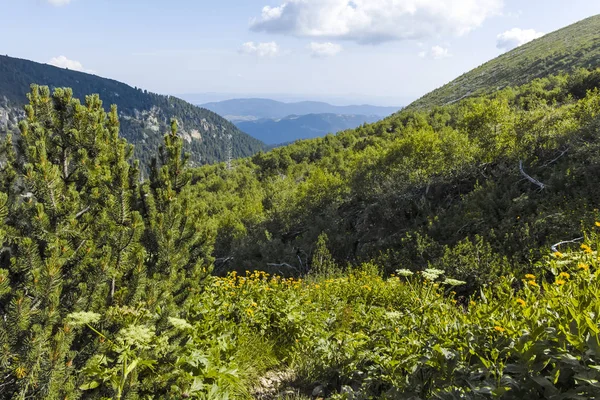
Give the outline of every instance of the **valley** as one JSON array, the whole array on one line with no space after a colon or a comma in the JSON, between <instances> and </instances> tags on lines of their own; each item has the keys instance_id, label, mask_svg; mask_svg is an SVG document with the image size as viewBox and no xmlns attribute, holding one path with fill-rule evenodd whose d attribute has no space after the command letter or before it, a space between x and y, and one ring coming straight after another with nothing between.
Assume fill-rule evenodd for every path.
<instances>
[{"instance_id":1,"label":"valley","mask_svg":"<svg viewBox=\"0 0 600 400\"><path fill-rule=\"evenodd\" d=\"M293 103L286 103L265 99L234 99L220 102L202 104L201 106L224 116L233 123L241 130L269 145L278 145L299 140L321 137L349 129L353 129L365 123L373 123L398 111L402 107L380 107L368 105L354 106L335 106L321 102L308 101Z\"/></svg>"}]
</instances>

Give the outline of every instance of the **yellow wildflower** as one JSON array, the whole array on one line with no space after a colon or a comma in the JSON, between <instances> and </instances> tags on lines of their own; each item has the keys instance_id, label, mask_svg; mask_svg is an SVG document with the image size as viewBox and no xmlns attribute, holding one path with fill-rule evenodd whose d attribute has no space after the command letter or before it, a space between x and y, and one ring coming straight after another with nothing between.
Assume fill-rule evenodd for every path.
<instances>
[{"instance_id":1,"label":"yellow wildflower","mask_svg":"<svg viewBox=\"0 0 600 400\"><path fill-rule=\"evenodd\" d=\"M587 271L589 270L589 266L588 265L583 263L579 263L578 265L578 269L582 270Z\"/></svg>"},{"instance_id":2,"label":"yellow wildflower","mask_svg":"<svg viewBox=\"0 0 600 400\"><path fill-rule=\"evenodd\" d=\"M536 278L536 276L532 274L529 274L525 275L525 278L529 280L535 280Z\"/></svg>"},{"instance_id":3,"label":"yellow wildflower","mask_svg":"<svg viewBox=\"0 0 600 400\"><path fill-rule=\"evenodd\" d=\"M595 225L598 227L600 227L600 222L596 222Z\"/></svg>"},{"instance_id":4,"label":"yellow wildflower","mask_svg":"<svg viewBox=\"0 0 600 400\"><path fill-rule=\"evenodd\" d=\"M19 367L15 369L15 374L17 378L18 379L23 379L27 374L27 370L23 367Z\"/></svg>"},{"instance_id":5,"label":"yellow wildflower","mask_svg":"<svg viewBox=\"0 0 600 400\"><path fill-rule=\"evenodd\" d=\"M540 287L539 286L535 281L532 280L527 282L530 286L536 287Z\"/></svg>"},{"instance_id":6,"label":"yellow wildflower","mask_svg":"<svg viewBox=\"0 0 600 400\"><path fill-rule=\"evenodd\" d=\"M570 278L570 274L569 274L565 272L561 272L559 275L559 277L563 278L568 279Z\"/></svg>"},{"instance_id":7,"label":"yellow wildflower","mask_svg":"<svg viewBox=\"0 0 600 400\"><path fill-rule=\"evenodd\" d=\"M563 285L567 282L561 279L557 279L555 282L555 284L561 286L559 285Z\"/></svg>"},{"instance_id":8,"label":"yellow wildflower","mask_svg":"<svg viewBox=\"0 0 600 400\"><path fill-rule=\"evenodd\" d=\"M584 252L589 254L592 253L592 249L586 244L582 244L581 247L582 250L584 250Z\"/></svg>"},{"instance_id":9,"label":"yellow wildflower","mask_svg":"<svg viewBox=\"0 0 600 400\"><path fill-rule=\"evenodd\" d=\"M563 254L562 253L557 251L557 252L554 253L554 256L558 258L562 258L563 256Z\"/></svg>"},{"instance_id":10,"label":"yellow wildflower","mask_svg":"<svg viewBox=\"0 0 600 400\"><path fill-rule=\"evenodd\" d=\"M499 332L502 333L506 331L505 329L499 326L495 326L494 329Z\"/></svg>"},{"instance_id":11,"label":"yellow wildflower","mask_svg":"<svg viewBox=\"0 0 600 400\"><path fill-rule=\"evenodd\" d=\"M522 299L521 300L520 298L516 300L517 303L524 307L526 306L526 302Z\"/></svg>"}]
</instances>

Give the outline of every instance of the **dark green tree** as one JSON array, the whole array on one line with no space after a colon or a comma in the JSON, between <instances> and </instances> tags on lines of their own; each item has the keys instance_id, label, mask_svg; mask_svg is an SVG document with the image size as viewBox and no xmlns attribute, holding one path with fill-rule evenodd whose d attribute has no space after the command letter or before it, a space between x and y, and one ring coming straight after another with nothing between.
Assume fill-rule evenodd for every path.
<instances>
[{"instance_id":1,"label":"dark green tree","mask_svg":"<svg viewBox=\"0 0 600 400\"><path fill-rule=\"evenodd\" d=\"M158 158L153 159L150 180L142 186L142 199L144 216L148 223L143 242L148 252L147 270L154 280L154 286L149 292L149 304L157 303L180 308L190 294L200 291L202 279L210 274L210 267L212 263L212 248L214 241L214 230L203 225L202 211L194 197L191 188L191 173L187 167L189 155L183 153L183 140L177 135L177 121L171 120L171 130L164 138L164 146L160 146Z\"/></svg>"},{"instance_id":2,"label":"dark green tree","mask_svg":"<svg viewBox=\"0 0 600 400\"><path fill-rule=\"evenodd\" d=\"M70 89L56 89L52 95L47 87L32 86L25 120L21 122L18 150L15 154L9 141L4 144L5 162L0 199L0 218L4 219L4 227L0 232L3 246L0 258L0 288L10 285L11 291L0 290L0 341L2 348L1 374L5 379L0 391L2 398L70 398L77 390L76 370L85 360L85 355L93 350L93 343L75 336L63 319L68 313L81 310L101 311L112 305L128 303L137 293L130 292L128 282L143 273L144 252L139 242L144 226L141 215L130 208L134 202L137 171L131 159L132 147L119 137L119 123L115 106L107 115L98 96L88 96L84 105L74 98Z\"/></svg>"}]
</instances>

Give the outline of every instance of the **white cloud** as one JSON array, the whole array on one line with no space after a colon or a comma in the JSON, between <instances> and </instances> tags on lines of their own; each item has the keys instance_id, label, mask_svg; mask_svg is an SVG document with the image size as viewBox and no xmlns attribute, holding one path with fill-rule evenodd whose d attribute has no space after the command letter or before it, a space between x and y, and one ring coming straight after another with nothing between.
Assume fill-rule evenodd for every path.
<instances>
[{"instance_id":1,"label":"white cloud","mask_svg":"<svg viewBox=\"0 0 600 400\"><path fill-rule=\"evenodd\" d=\"M432 47L429 51L422 51L418 53L418 57L425 58L429 56L432 58L437 60L447 58L453 56L451 55L448 48L445 48L438 45Z\"/></svg>"},{"instance_id":2,"label":"white cloud","mask_svg":"<svg viewBox=\"0 0 600 400\"><path fill-rule=\"evenodd\" d=\"M73 0L48 0L49 3L55 6L63 6L68 4Z\"/></svg>"},{"instance_id":3,"label":"white cloud","mask_svg":"<svg viewBox=\"0 0 600 400\"><path fill-rule=\"evenodd\" d=\"M431 56L435 59L440 59L447 58L451 56L448 49L440 46L433 46L431 50Z\"/></svg>"},{"instance_id":4,"label":"white cloud","mask_svg":"<svg viewBox=\"0 0 600 400\"><path fill-rule=\"evenodd\" d=\"M323 57L329 57L334 56L342 51L342 46L329 42L321 43L313 42L308 45L308 49L311 51L311 55L316 58Z\"/></svg>"},{"instance_id":5,"label":"white cloud","mask_svg":"<svg viewBox=\"0 0 600 400\"><path fill-rule=\"evenodd\" d=\"M48 61L48 64L61 68L65 68L71 70L89 73L96 73L92 70L89 70L84 68L80 61L73 60L69 59L63 55L55 57Z\"/></svg>"},{"instance_id":6,"label":"white cloud","mask_svg":"<svg viewBox=\"0 0 600 400\"><path fill-rule=\"evenodd\" d=\"M279 53L280 49L276 42L254 43L256 42L245 42L240 49L240 52L246 54L253 54L257 55L261 57L274 57Z\"/></svg>"},{"instance_id":7,"label":"white cloud","mask_svg":"<svg viewBox=\"0 0 600 400\"><path fill-rule=\"evenodd\" d=\"M275 7L265 6L260 17L253 19L251 23L251 30L284 34L300 37L324 38L350 40L363 44L373 44L389 41L428 38L440 35L463 35L478 27L489 17L500 13L503 7L504 0L286 0L279 6Z\"/></svg>"},{"instance_id":8,"label":"white cloud","mask_svg":"<svg viewBox=\"0 0 600 400\"><path fill-rule=\"evenodd\" d=\"M508 51L531 41L538 38L542 37L545 33L538 32L533 29L528 29L524 30L519 28L514 28L497 36L497 48L502 49L500 50Z\"/></svg>"}]
</instances>

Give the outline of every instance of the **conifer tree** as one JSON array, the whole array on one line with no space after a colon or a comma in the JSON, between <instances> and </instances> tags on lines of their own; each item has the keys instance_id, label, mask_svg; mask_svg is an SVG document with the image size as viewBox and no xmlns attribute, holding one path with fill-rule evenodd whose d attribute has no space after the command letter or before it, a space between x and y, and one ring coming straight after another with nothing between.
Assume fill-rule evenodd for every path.
<instances>
[{"instance_id":1,"label":"conifer tree","mask_svg":"<svg viewBox=\"0 0 600 400\"><path fill-rule=\"evenodd\" d=\"M0 194L0 217L5 223L0 235L3 245L0 257L0 343L2 347L1 374L6 380L0 391L1 398L66 398L77 392L76 371L93 348L86 338L76 338L64 319L68 313L81 310L101 311L114 304L122 304L137 295L128 291L128 281L143 274L144 251L138 240L145 227L140 215L131 209L135 194L136 171L131 162L132 148L117 135L119 128L116 107L107 115L98 96L88 96L84 105L74 98L70 89L56 89L52 96L47 87L32 86L25 120L21 122L17 154L12 151L10 140L2 146L7 165L2 170L2 189L8 193ZM4 289L6 280L11 289L8 294Z\"/></svg>"},{"instance_id":2,"label":"conifer tree","mask_svg":"<svg viewBox=\"0 0 600 400\"><path fill-rule=\"evenodd\" d=\"M311 262L311 269L310 273L314 275L325 276L330 276L340 271L332 256L327 246L328 242L328 237L326 233L321 233L318 238Z\"/></svg>"},{"instance_id":3,"label":"conifer tree","mask_svg":"<svg viewBox=\"0 0 600 400\"><path fill-rule=\"evenodd\" d=\"M148 222L148 228L144 238L144 244L149 253L148 272L154 279L153 301L161 299L163 304L182 305L190 294L198 291L202 281L209 273L214 232L201 224L201 216L199 207L195 207L195 200L190 186L191 174L187 166L189 155L183 153L183 141L177 134L177 120L171 120L171 130L164 138L164 145L159 150L158 158L153 160L152 164L150 182L145 184L142 189L145 217Z\"/></svg>"}]
</instances>

